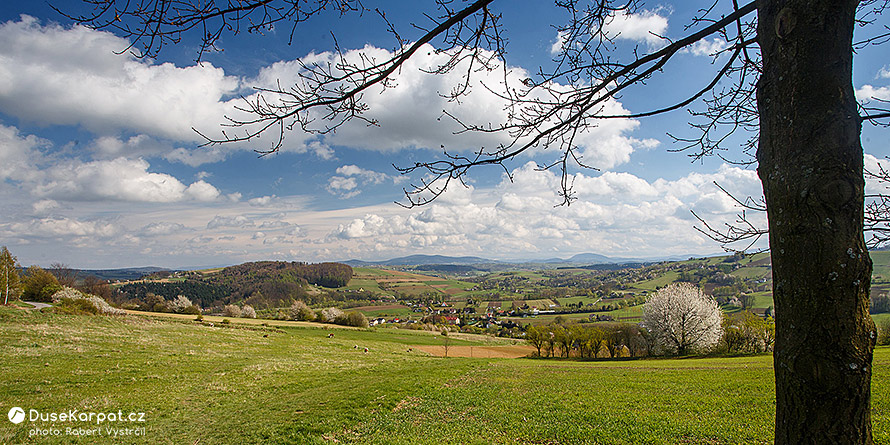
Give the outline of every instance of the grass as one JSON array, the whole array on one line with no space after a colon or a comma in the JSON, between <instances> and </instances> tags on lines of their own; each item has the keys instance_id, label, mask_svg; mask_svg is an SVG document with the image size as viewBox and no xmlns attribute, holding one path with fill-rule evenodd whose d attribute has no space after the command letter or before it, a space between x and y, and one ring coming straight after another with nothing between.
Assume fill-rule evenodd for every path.
<instances>
[{"instance_id":1,"label":"grass","mask_svg":"<svg viewBox=\"0 0 890 445\"><path fill-rule=\"evenodd\" d=\"M412 345L441 344L445 339L432 333L390 329L368 330L327 330L313 327L236 325L253 329L208 327L181 320L139 317L73 316L0 307L0 354L0 410L15 406L47 412L68 410L146 412L145 436L118 438L65 436L29 439L28 429L53 427L49 422L22 423L0 422L0 443L268 443L438 444L443 443L538 443L583 444L682 443L752 444L771 442L774 411L772 361L770 356L591 362L520 359L438 358L407 349ZM875 349L873 388L873 417L876 443L890 442L890 347ZM483 344L476 337L448 338L452 345Z\"/></svg>"},{"instance_id":2,"label":"grass","mask_svg":"<svg viewBox=\"0 0 890 445\"><path fill-rule=\"evenodd\" d=\"M396 305L383 306L385 307L377 308L372 306L348 309L359 311L369 318L388 317L398 317L403 319L408 318L413 315L416 315L410 307L398 305L398 307L393 307Z\"/></svg>"},{"instance_id":3,"label":"grass","mask_svg":"<svg viewBox=\"0 0 890 445\"><path fill-rule=\"evenodd\" d=\"M633 284L634 288L652 291L658 288L663 287L675 281L679 277L679 273L673 271L669 271L653 279L641 281Z\"/></svg>"},{"instance_id":4,"label":"grass","mask_svg":"<svg viewBox=\"0 0 890 445\"><path fill-rule=\"evenodd\" d=\"M638 322L642 319L643 309L643 305L637 305L635 306L627 307L607 312L604 313L610 315L617 321L628 322L632 323Z\"/></svg>"}]
</instances>

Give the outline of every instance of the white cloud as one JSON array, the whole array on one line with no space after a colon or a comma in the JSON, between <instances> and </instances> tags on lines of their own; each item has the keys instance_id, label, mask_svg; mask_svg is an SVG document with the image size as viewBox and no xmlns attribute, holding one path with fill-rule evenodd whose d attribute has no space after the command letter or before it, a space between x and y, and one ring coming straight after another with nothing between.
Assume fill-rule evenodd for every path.
<instances>
[{"instance_id":1,"label":"white cloud","mask_svg":"<svg viewBox=\"0 0 890 445\"><path fill-rule=\"evenodd\" d=\"M32 208L35 214L42 215L46 214L61 207L57 201L47 199L43 199L33 203Z\"/></svg>"},{"instance_id":2,"label":"white cloud","mask_svg":"<svg viewBox=\"0 0 890 445\"><path fill-rule=\"evenodd\" d=\"M890 65L886 65L880 69L876 77L877 78L879 78L890 79Z\"/></svg>"},{"instance_id":3,"label":"white cloud","mask_svg":"<svg viewBox=\"0 0 890 445\"><path fill-rule=\"evenodd\" d=\"M618 11L606 20L604 28L606 35L615 38L645 42L652 46L657 46L665 42L660 36L665 36L668 25L668 21L667 17L661 16L655 11L644 11L634 14L628 14L625 10Z\"/></svg>"},{"instance_id":4,"label":"white cloud","mask_svg":"<svg viewBox=\"0 0 890 445\"><path fill-rule=\"evenodd\" d=\"M40 218L27 223L15 223L10 225L11 232L19 236L54 237L84 237L109 238L117 235L121 232L121 228L111 222L82 220L64 217L55 217L51 218Z\"/></svg>"},{"instance_id":5,"label":"white cloud","mask_svg":"<svg viewBox=\"0 0 890 445\"><path fill-rule=\"evenodd\" d=\"M718 38L712 39L702 39L697 41L693 44L682 51L689 52L698 56L713 56L729 47L729 45L725 40Z\"/></svg>"},{"instance_id":6,"label":"white cloud","mask_svg":"<svg viewBox=\"0 0 890 445\"><path fill-rule=\"evenodd\" d=\"M885 101L890 100L890 87L875 87L871 85L865 85L856 90L855 94L857 99L861 102L868 102L874 99L883 100Z\"/></svg>"},{"instance_id":7,"label":"white cloud","mask_svg":"<svg viewBox=\"0 0 890 445\"><path fill-rule=\"evenodd\" d=\"M183 232L189 229L180 223L166 222L156 222L144 226L140 231L141 235L156 236L161 236L174 234Z\"/></svg>"},{"instance_id":8,"label":"white cloud","mask_svg":"<svg viewBox=\"0 0 890 445\"><path fill-rule=\"evenodd\" d=\"M111 136L102 136L93 141L93 150L96 157L103 158L116 158L127 155L134 156L149 156L161 154L170 151L172 147L144 134L140 134L124 140Z\"/></svg>"},{"instance_id":9,"label":"white cloud","mask_svg":"<svg viewBox=\"0 0 890 445\"><path fill-rule=\"evenodd\" d=\"M278 229L292 226L291 224L283 220L278 219L280 220L263 221L259 227L261 229Z\"/></svg>"},{"instance_id":10,"label":"white cloud","mask_svg":"<svg viewBox=\"0 0 890 445\"><path fill-rule=\"evenodd\" d=\"M293 237L302 238L308 236L307 232L302 226L295 225L285 232L285 235Z\"/></svg>"},{"instance_id":11,"label":"white cloud","mask_svg":"<svg viewBox=\"0 0 890 445\"><path fill-rule=\"evenodd\" d=\"M44 124L81 125L97 133L104 134L125 130L181 141L196 141L200 139L191 128L217 128L227 110L224 98L239 89L239 81L208 63L181 68L169 63L154 65L148 60L115 54L128 47L128 42L109 33L91 30L78 26L66 28L53 24L42 26L36 18L24 16L21 21L3 23L0 29L0 111L27 120Z\"/></svg>"},{"instance_id":12,"label":"white cloud","mask_svg":"<svg viewBox=\"0 0 890 445\"><path fill-rule=\"evenodd\" d=\"M358 180L353 177L332 176L329 180L326 188L329 192L342 198L347 199L356 196L362 192L357 190L358 184Z\"/></svg>"},{"instance_id":13,"label":"white cloud","mask_svg":"<svg viewBox=\"0 0 890 445\"><path fill-rule=\"evenodd\" d=\"M63 159L59 154L49 155L40 150L51 148L50 143L32 135L21 136L16 128L0 125L0 178L15 181L19 189L37 197L57 201L93 201L102 200L143 202L216 201L221 193L213 186L201 179L187 186L169 174L148 172L150 164L143 159L129 159L121 157L113 159L84 162L77 159ZM111 144L112 140L101 142Z\"/></svg>"},{"instance_id":14,"label":"white cloud","mask_svg":"<svg viewBox=\"0 0 890 445\"><path fill-rule=\"evenodd\" d=\"M84 163L72 161L53 166L41 172L42 177L32 189L35 196L74 201L107 200L144 202L213 201L219 197L219 190L202 180L187 186L171 175L148 172L149 163L143 159L133 160L120 158L108 161L96 161Z\"/></svg>"},{"instance_id":15,"label":"white cloud","mask_svg":"<svg viewBox=\"0 0 890 445\"><path fill-rule=\"evenodd\" d=\"M890 161L886 158L878 158L867 153L864 156L864 166L865 170L873 174L880 175L884 172L890 173ZM890 182L883 182L870 177L866 177L866 194L890 194Z\"/></svg>"},{"instance_id":16,"label":"white cloud","mask_svg":"<svg viewBox=\"0 0 890 445\"><path fill-rule=\"evenodd\" d=\"M489 149L512 142L507 133L460 132L462 126L443 114L443 110L470 125L481 125L510 123L513 118L501 91L508 88L513 91L526 89L523 80L531 76L525 69L508 66L506 80L502 70L474 72L468 95L460 101L449 101L441 96L462 82L466 67L461 64L445 75L432 75L423 71L447 63L447 55L438 53L430 46L421 49L393 76L388 88L366 95L361 99L369 106L365 116L378 122L380 127L369 126L363 121L352 121L338 128L336 133L324 136L325 143L384 152L392 152L409 149L440 149L444 145L449 152L463 152L485 148ZM602 121L580 132L575 140L586 160L601 168L610 168L627 161L639 142L625 136L639 126L637 121L626 119L612 119ZM328 52L310 54L298 61L281 61L261 70L259 76L249 83L264 87L299 84L306 64L336 65L340 62L339 55ZM347 51L342 55L346 60L361 64L368 60L382 60L393 56L388 50L367 46L360 49ZM358 184L340 179L330 185L329 190L353 192ZM618 101L610 100L604 104L602 112L606 114L627 114ZM529 99L554 100L542 91L536 91ZM639 22L638 18L631 18L625 26L628 35L632 35L631 25ZM572 87L552 84L553 90L568 92ZM657 14L646 13L643 22L648 24ZM266 98L275 101L274 94ZM544 148L529 150L529 154Z\"/></svg>"},{"instance_id":17,"label":"white cloud","mask_svg":"<svg viewBox=\"0 0 890 445\"><path fill-rule=\"evenodd\" d=\"M34 163L43 156L39 149L48 146L49 142L32 135L21 136L17 128L0 125L0 180L27 181L33 181L39 176Z\"/></svg>"},{"instance_id":18,"label":"white cloud","mask_svg":"<svg viewBox=\"0 0 890 445\"><path fill-rule=\"evenodd\" d=\"M194 149L176 148L164 154L164 159L171 162L178 162L193 167L197 167L204 164L220 162L226 159L226 152L218 147L203 147Z\"/></svg>"},{"instance_id":19,"label":"white cloud","mask_svg":"<svg viewBox=\"0 0 890 445\"><path fill-rule=\"evenodd\" d=\"M96 158L111 159L122 157L158 157L192 166L223 161L231 150L269 149L278 135L269 133L252 140L229 145L198 148L176 146L205 141L192 130L193 126L209 137L221 137L219 124L228 116L237 119L246 116L235 108L243 105L240 98L229 98L249 85L269 87L299 83L302 63L337 63L337 55L329 52L307 55L300 61L282 61L262 69L255 79L245 80L230 76L209 64L181 67L115 54L127 46L127 42L109 33L78 27L66 28L25 17L20 21L0 24L0 104L0 112L45 125L78 125L98 134L91 147ZM282 152L311 153L325 160L334 159L333 144L389 152L408 149L439 149L444 143L451 152L491 148L510 141L506 134L467 133L456 135L459 125L442 115L442 109L471 124L503 123L509 121L505 100L486 88L523 88L522 80L530 74L521 68L509 67L506 86L502 72L476 72L464 105L440 97L462 81L463 66L446 75L428 75L421 70L440 65L448 58L429 47L418 52L394 77L384 94L367 94L363 99L369 106L367 117L378 120L380 127L368 127L364 121L353 121L324 137L288 130ZM606 169L627 161L635 143L625 135L638 126L634 120L609 120L578 136L587 161ZM621 38L652 40L642 29L664 32L668 20L655 12L645 11L639 14L615 16L607 26ZM344 53L348 61L380 60L392 56L389 51L369 46ZM610 101L605 112L625 111L618 102ZM324 122L320 115L311 114L319 122Z\"/></svg>"},{"instance_id":20,"label":"white cloud","mask_svg":"<svg viewBox=\"0 0 890 445\"><path fill-rule=\"evenodd\" d=\"M390 181L397 184L405 178L365 169L355 165L344 165L337 168L336 173L340 176L332 176L328 181L327 190L331 193L345 199L356 196L361 193L361 189L365 186L379 184Z\"/></svg>"},{"instance_id":21,"label":"white cloud","mask_svg":"<svg viewBox=\"0 0 890 445\"><path fill-rule=\"evenodd\" d=\"M261 207L270 205L276 197L273 195L271 196L265 196L254 198L248 200L248 204L252 206Z\"/></svg>"},{"instance_id":22,"label":"white cloud","mask_svg":"<svg viewBox=\"0 0 890 445\"><path fill-rule=\"evenodd\" d=\"M560 53L567 42L569 35L568 31L559 31L552 45L551 46L550 53L554 56Z\"/></svg>"},{"instance_id":23,"label":"white cloud","mask_svg":"<svg viewBox=\"0 0 890 445\"><path fill-rule=\"evenodd\" d=\"M232 217L216 215L212 220L207 223L207 229L212 229L230 227L242 228L247 227L254 227L254 222L244 215L239 215Z\"/></svg>"},{"instance_id":24,"label":"white cloud","mask_svg":"<svg viewBox=\"0 0 890 445\"><path fill-rule=\"evenodd\" d=\"M362 249L397 251L402 249L421 248L438 253L483 253L491 258L515 256L518 249L528 256L553 250L576 253L590 251L621 255L650 256L685 253L706 249L720 249L693 229L694 221L689 211L693 209L716 224L733 220L740 209L714 185L714 180L735 194L760 196L759 181L755 172L725 165L713 173L694 173L674 181L660 180L649 182L628 173L608 172L594 177L581 174L573 175L578 200L570 206L553 207L558 202L559 176L549 171L539 171L532 162L512 171L513 183L506 180L494 189L455 188L451 199L439 200L421 210L405 214L371 213L341 224L329 234L329 240L358 246Z\"/></svg>"},{"instance_id":25,"label":"white cloud","mask_svg":"<svg viewBox=\"0 0 890 445\"><path fill-rule=\"evenodd\" d=\"M668 18L662 15L657 11L648 11L644 10L634 14L630 14L623 10L612 14L604 20L603 31L608 38L645 42L651 47L657 47L665 44L665 40L660 37L665 37L668 26ZM556 55L562 51L565 45L569 43L569 35L567 31L559 31L550 49L551 55ZM580 45L580 41L575 43Z\"/></svg>"}]
</instances>

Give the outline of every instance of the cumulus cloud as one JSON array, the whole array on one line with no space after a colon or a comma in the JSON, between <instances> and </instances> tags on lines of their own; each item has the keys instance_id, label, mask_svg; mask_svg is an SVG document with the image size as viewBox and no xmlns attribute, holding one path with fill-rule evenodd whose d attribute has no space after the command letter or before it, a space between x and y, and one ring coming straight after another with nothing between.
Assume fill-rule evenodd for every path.
<instances>
[{"instance_id":1,"label":"cumulus cloud","mask_svg":"<svg viewBox=\"0 0 890 445\"><path fill-rule=\"evenodd\" d=\"M231 149L269 149L278 134L265 134L252 140L222 147L191 148L176 145L205 141L192 130L193 126L209 137L221 137L219 124L226 121L224 115L238 119L245 117L236 107L243 105L234 93L248 93L246 86L271 87L300 83L304 64L337 64L339 55L329 52L309 54L298 61L282 61L261 69L256 79L239 79L208 63L183 67L115 54L128 45L126 41L106 32L42 23L28 16L19 21L0 24L0 58L7 62L0 66L0 112L45 125L79 125L98 135L91 148L98 159L162 157L168 161L194 166L223 161ZM288 130L282 152L311 153L326 161L334 158L333 144L389 152L408 149L438 149L446 142L450 151L478 150L510 142L506 134L468 133L455 135L460 125L442 117L442 109L470 124L502 123L510 120L504 99L488 88L521 88L529 73L518 67L507 67L506 86L502 72L476 72L466 106L445 100L440 94L462 82L462 66L447 75L429 75L422 70L441 65L448 58L428 45L396 73L384 94L368 94L362 99L370 106L367 115L380 123L380 128L368 127L364 121L352 121L325 137ZM626 161L635 144L625 135L636 127L635 121L610 119L578 137L587 160L605 169ZM638 14L617 14L607 26L619 38L651 40L652 35L642 30L664 32L668 20L656 12L644 11ZM392 52L368 46L345 52L345 59L356 62L389 58ZM355 194L349 180L331 185L341 195ZM605 112L625 112L618 102L610 101Z\"/></svg>"},{"instance_id":2,"label":"cumulus cloud","mask_svg":"<svg viewBox=\"0 0 890 445\"><path fill-rule=\"evenodd\" d=\"M683 50L685 52L689 52L698 56L713 56L729 47L729 45L725 40L717 38L712 39L702 39L697 41L693 44Z\"/></svg>"},{"instance_id":3,"label":"cumulus cloud","mask_svg":"<svg viewBox=\"0 0 890 445\"><path fill-rule=\"evenodd\" d=\"M604 20L603 29L605 35L612 39L620 39L646 43L651 47L656 47L665 43L664 39L668 26L668 18L660 14L660 11L651 11L645 10L632 14L622 10L615 12ZM552 56L561 52L570 39L567 31L559 31L549 50Z\"/></svg>"},{"instance_id":4,"label":"cumulus cloud","mask_svg":"<svg viewBox=\"0 0 890 445\"><path fill-rule=\"evenodd\" d=\"M207 225L207 229L212 229L230 227L235 227L239 228L248 227L252 227L255 225L253 221L243 215L239 215L232 217L216 215L212 220L210 220Z\"/></svg>"},{"instance_id":5,"label":"cumulus cloud","mask_svg":"<svg viewBox=\"0 0 890 445\"><path fill-rule=\"evenodd\" d=\"M169 63L155 65L148 60L115 54L128 46L128 42L109 33L96 31L78 26L67 28L53 24L43 25L35 18L24 16L21 21L0 24L0 57L6 61L0 69L0 109L5 113L42 124L81 125L97 133L127 130L183 141L197 141L198 137L191 128L217 126L226 110L223 98L239 89L239 81L208 63L181 68Z\"/></svg>"},{"instance_id":6,"label":"cumulus cloud","mask_svg":"<svg viewBox=\"0 0 890 445\"><path fill-rule=\"evenodd\" d=\"M875 87L871 85L865 85L855 91L857 99L861 102L868 102L875 99L885 101L890 100L890 87Z\"/></svg>"},{"instance_id":7,"label":"cumulus cloud","mask_svg":"<svg viewBox=\"0 0 890 445\"><path fill-rule=\"evenodd\" d=\"M164 159L170 162L175 162L187 165L193 167L197 167L206 164L219 162L225 160L227 153L218 147L203 147L195 149L187 149L179 147L171 150L163 155Z\"/></svg>"},{"instance_id":8,"label":"cumulus cloud","mask_svg":"<svg viewBox=\"0 0 890 445\"><path fill-rule=\"evenodd\" d=\"M38 174L35 162L43 156L39 149L49 146L49 142L32 135L21 136L17 128L0 125L0 180L31 181L37 179Z\"/></svg>"},{"instance_id":9,"label":"cumulus cloud","mask_svg":"<svg viewBox=\"0 0 890 445\"><path fill-rule=\"evenodd\" d=\"M109 161L96 161L84 163L73 161L53 166L41 172L43 177L33 188L33 192L36 196L75 201L107 200L143 202L215 201L221 193L214 187L201 179L187 186L171 175L148 172L149 163L142 159L132 160L120 158Z\"/></svg>"},{"instance_id":10,"label":"cumulus cloud","mask_svg":"<svg viewBox=\"0 0 890 445\"><path fill-rule=\"evenodd\" d=\"M337 175L330 177L326 189L331 193L345 199L353 197L361 193L361 187L391 181L396 184L401 181L402 177L396 177L383 173L365 169L355 165L344 165L336 169Z\"/></svg>"},{"instance_id":11,"label":"cumulus cloud","mask_svg":"<svg viewBox=\"0 0 890 445\"><path fill-rule=\"evenodd\" d=\"M886 65L880 69L876 77L877 78L879 78L890 79L890 65Z\"/></svg>"},{"instance_id":12,"label":"cumulus cloud","mask_svg":"<svg viewBox=\"0 0 890 445\"><path fill-rule=\"evenodd\" d=\"M46 199L42 199L32 204L32 209L35 214L41 215L46 214L55 210L61 208L60 204L54 200Z\"/></svg>"},{"instance_id":13,"label":"cumulus cloud","mask_svg":"<svg viewBox=\"0 0 890 445\"><path fill-rule=\"evenodd\" d=\"M445 75L434 75L424 72L447 62L447 55L436 52L432 46L426 46L416 53L392 78L386 89L380 94L367 94L362 99L368 107L366 117L374 120L380 125L369 127L365 121L352 121L338 128L335 133L324 136L324 143L387 152L411 149L440 149L444 146L448 151L455 152L492 148L512 142L510 135L503 133L461 132L462 126L443 114L443 110L465 123L472 125L511 123L515 116L508 109L503 90L526 90L523 81L532 75L527 70L517 67L474 72L467 97L462 101L450 101L442 97L442 93L449 91L462 82L466 67L461 65ZM609 168L627 161L638 143L626 135L638 127L638 121L626 119L609 119L581 131L575 140L586 160L602 168ZM325 52L310 54L297 61L281 61L263 69L251 84L274 89L278 85L300 84L306 66L314 63L324 66L341 64L339 54ZM345 52L341 55L345 60L360 64L370 60L383 60L392 57L391 51L369 46ZM341 195L354 195L360 183L342 178L357 178L341 174L330 184L329 191ZM603 105L602 114L628 114L618 101L610 100ZM618 19L628 36L634 35L631 25L637 23L636 19ZM535 91L528 99L553 100L543 91ZM553 91L570 91L570 86L551 84ZM647 21L658 14L646 14ZM276 100L274 95L269 95L268 100Z\"/></svg>"},{"instance_id":14,"label":"cumulus cloud","mask_svg":"<svg viewBox=\"0 0 890 445\"><path fill-rule=\"evenodd\" d=\"M882 175L882 172L890 173L890 161L886 158L879 158L867 153L864 156L864 166L866 171L876 175ZM881 181L872 177L866 176L866 194L890 194L890 183Z\"/></svg>"},{"instance_id":15,"label":"cumulus cloud","mask_svg":"<svg viewBox=\"0 0 890 445\"><path fill-rule=\"evenodd\" d=\"M277 229L289 227L292 225L289 222L281 220L272 220L268 221L263 221L258 228L263 229Z\"/></svg>"},{"instance_id":16,"label":"cumulus cloud","mask_svg":"<svg viewBox=\"0 0 890 445\"><path fill-rule=\"evenodd\" d=\"M121 233L121 228L111 222L103 221L79 220L74 218L60 217L40 218L27 222L16 223L10 224L10 231L15 233L19 236L52 237L83 237L106 238L113 237Z\"/></svg>"},{"instance_id":17,"label":"cumulus cloud","mask_svg":"<svg viewBox=\"0 0 890 445\"><path fill-rule=\"evenodd\" d=\"M668 19L660 14L656 11L648 11L644 10L634 14L629 14L623 11L616 11L605 23L604 30L607 35L614 38L645 42L652 46L661 45L664 41L661 36L665 36L668 25Z\"/></svg>"},{"instance_id":18,"label":"cumulus cloud","mask_svg":"<svg viewBox=\"0 0 890 445\"><path fill-rule=\"evenodd\" d=\"M169 145L161 142L144 134L129 137L125 140L112 136L102 136L93 141L92 147L94 154L97 158L117 158L123 156L149 156L156 155L168 152L173 148Z\"/></svg>"},{"instance_id":19,"label":"cumulus cloud","mask_svg":"<svg viewBox=\"0 0 890 445\"><path fill-rule=\"evenodd\" d=\"M272 196L265 196L253 198L248 200L248 204L252 206L259 207L267 206L271 204L275 198L273 194Z\"/></svg>"},{"instance_id":20,"label":"cumulus cloud","mask_svg":"<svg viewBox=\"0 0 890 445\"><path fill-rule=\"evenodd\" d=\"M179 233L188 230L185 226L179 223L167 222L156 222L144 226L140 231L141 235L156 236L161 236Z\"/></svg>"},{"instance_id":21,"label":"cumulus cloud","mask_svg":"<svg viewBox=\"0 0 890 445\"><path fill-rule=\"evenodd\" d=\"M539 171L533 162L511 171L512 183L507 179L495 189L458 188L450 200L438 201L420 211L401 215L371 213L341 224L329 234L329 239L360 245L367 249L377 249L379 245L389 249L423 248L437 252L483 252L490 256L516 255L517 248L528 256L554 249L564 252L594 251L632 255L658 255L673 254L707 248L710 242L694 231L691 209L715 222L731 221L739 210L733 201L714 185L714 181L740 195L760 196L759 181L755 172L725 165L714 173L694 173L674 181L658 180L650 182L628 173L608 172L597 176L573 175L578 200L570 206L554 208L560 183L559 176L549 171Z\"/></svg>"},{"instance_id":22,"label":"cumulus cloud","mask_svg":"<svg viewBox=\"0 0 890 445\"><path fill-rule=\"evenodd\" d=\"M113 159L84 162L77 159L65 159L58 155L46 155L42 150L52 146L49 142L31 135L21 136L16 128L0 125L0 178L15 181L20 189L40 198L57 201L95 201L100 200L165 203L187 201L215 202L220 196L219 190L202 179L187 185L169 174L149 172L150 164L143 159L129 159L121 157Z\"/></svg>"}]
</instances>

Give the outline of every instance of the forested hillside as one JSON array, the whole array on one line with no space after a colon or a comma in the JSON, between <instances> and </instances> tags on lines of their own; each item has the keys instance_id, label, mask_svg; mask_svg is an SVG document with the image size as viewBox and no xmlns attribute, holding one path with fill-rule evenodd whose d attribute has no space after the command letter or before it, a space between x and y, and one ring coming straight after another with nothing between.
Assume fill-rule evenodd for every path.
<instances>
[{"instance_id":1,"label":"forested hillside","mask_svg":"<svg viewBox=\"0 0 890 445\"><path fill-rule=\"evenodd\" d=\"M296 262L263 261L240 264L217 270L201 272L197 271L172 275L166 278L154 280L142 280L125 284L119 287L115 300L126 307L151 311L159 304L164 305L166 301L173 301L179 296L183 296L199 307L208 308L221 307L227 304L238 303L248 304L259 309L286 306L299 299L311 299L309 285L336 288L345 286L351 278L353 272L350 266L338 263L309 264Z\"/></svg>"}]
</instances>

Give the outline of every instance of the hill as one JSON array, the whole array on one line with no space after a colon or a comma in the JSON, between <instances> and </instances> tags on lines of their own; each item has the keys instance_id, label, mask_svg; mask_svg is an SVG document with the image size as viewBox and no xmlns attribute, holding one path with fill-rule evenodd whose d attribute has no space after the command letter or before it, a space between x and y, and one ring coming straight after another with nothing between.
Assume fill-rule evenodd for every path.
<instances>
[{"instance_id":1,"label":"hill","mask_svg":"<svg viewBox=\"0 0 890 445\"><path fill-rule=\"evenodd\" d=\"M315 264L275 261L259 261L218 269L173 273L156 273L149 277L125 283L117 287L116 303L124 304L126 308L145 310L156 310L181 295L200 307L221 309L223 305L235 303L248 304L259 309L288 306L298 299L310 301L319 292L312 286L334 288L345 287L354 274L350 266L339 263L323 263Z\"/></svg>"}]
</instances>

